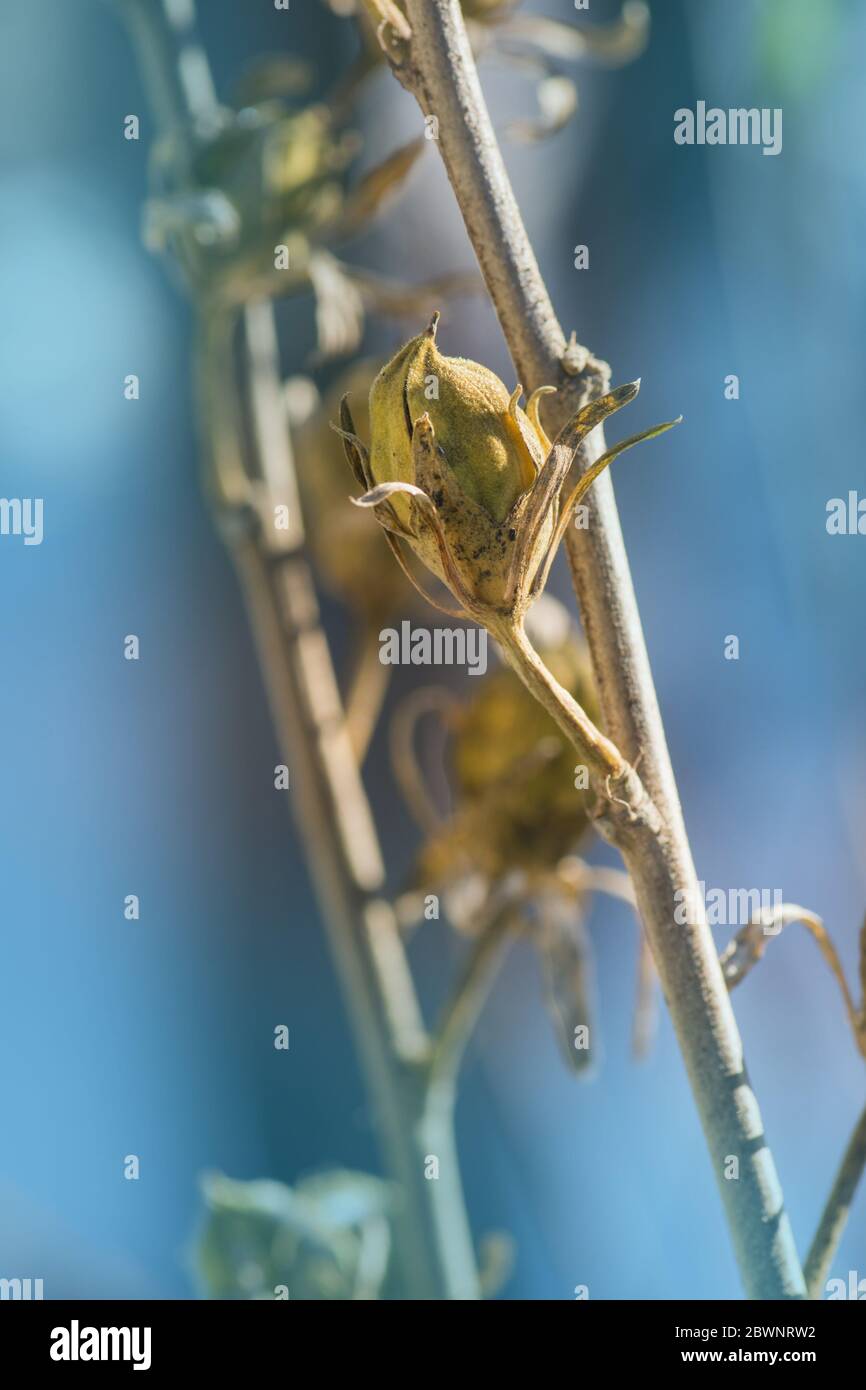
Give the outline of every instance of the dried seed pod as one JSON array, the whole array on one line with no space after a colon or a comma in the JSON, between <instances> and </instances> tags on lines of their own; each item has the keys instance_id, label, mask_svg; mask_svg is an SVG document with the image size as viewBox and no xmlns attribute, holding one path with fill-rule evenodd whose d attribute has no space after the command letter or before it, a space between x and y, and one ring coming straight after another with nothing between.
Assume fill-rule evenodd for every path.
<instances>
[{"instance_id":1,"label":"dried seed pod","mask_svg":"<svg viewBox=\"0 0 866 1390\"><path fill-rule=\"evenodd\" d=\"M517 509L530 490L544 459L546 439L517 404L519 391L510 395L500 380L480 363L444 357L435 345L437 314L426 332L411 340L381 371L370 392L371 450L368 467L372 484L389 489L394 511L422 562L453 591L464 589L482 604L505 605L516 539ZM538 545L549 543L552 517Z\"/></svg>"},{"instance_id":2,"label":"dried seed pod","mask_svg":"<svg viewBox=\"0 0 866 1390\"><path fill-rule=\"evenodd\" d=\"M413 422L426 414L436 437L436 452L447 460L447 481L495 522L503 521L523 493L531 486L547 450L545 440L496 375L480 364L462 358L448 358L439 352L436 342L437 314L426 332L411 340L379 373L370 392L371 457L370 470L375 483L416 481L416 460L413 454ZM408 519L409 503L401 496L394 504L399 513Z\"/></svg>"},{"instance_id":3,"label":"dried seed pod","mask_svg":"<svg viewBox=\"0 0 866 1390\"><path fill-rule=\"evenodd\" d=\"M621 442L589 466L565 500L560 497L579 444L597 425L636 396L640 383L628 384L581 408L550 445L539 418L539 398L552 388L541 388L531 395L525 413L519 405L520 385L510 395L501 381L485 367L465 359L443 357L436 345L437 313L426 330L398 352L377 377L370 392L371 447L369 453L358 436L346 402L340 417L347 455L356 477L369 489L356 503L372 509L383 528L410 545L424 565L448 587L466 613L497 633L520 622L545 583L553 557L577 502L607 465L624 450L671 427L669 422Z\"/></svg>"}]
</instances>

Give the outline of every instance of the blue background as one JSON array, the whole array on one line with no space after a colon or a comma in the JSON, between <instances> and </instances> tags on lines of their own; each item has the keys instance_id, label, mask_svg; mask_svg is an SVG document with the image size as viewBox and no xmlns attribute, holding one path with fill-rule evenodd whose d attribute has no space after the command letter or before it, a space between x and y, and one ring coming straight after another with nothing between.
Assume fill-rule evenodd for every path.
<instances>
[{"instance_id":1,"label":"blue background","mask_svg":"<svg viewBox=\"0 0 866 1390\"><path fill-rule=\"evenodd\" d=\"M152 125L125 33L108 6L92 0L7 1L0 11L0 242L2 495L45 498L45 543L0 538L2 633L0 824L3 966L0 976L0 1276L44 1277L46 1297L193 1296L188 1249L199 1211L197 1174L217 1167L236 1177L295 1177L325 1163L375 1169L378 1159L350 1037L294 832L271 782L277 753L234 576L199 495L190 377L190 311L138 238ZM699 876L712 886L775 887L826 917L853 981L866 894L863 604L866 539L826 534L826 500L866 487L862 374L866 344L864 7L843 0L677 1L656 4L649 52L618 73L579 68L579 116L549 144L504 152L561 319L643 391L624 432L684 412L683 427L616 466L617 495ZM739 1282L683 1068L666 1018L649 1061L635 1066L628 1049L636 930L624 908L601 904L594 913L605 1059L595 1082L580 1086L563 1071L542 1007L532 953L516 949L470 1053L457 1121L473 1228L511 1230L519 1254L505 1297L568 1299L579 1282L597 1298L739 1297ZM799 1248L805 1251L837 1161L864 1099L864 1072L816 947L792 927L734 999ZM323 84L353 52L352 31L309 0L279 15L267 1L201 3L202 34L223 96L253 55L287 50L317 61ZM411 279L473 261L432 149L390 219L348 249L349 259ZM783 107L784 152L674 145L673 111L703 98L710 105ZM418 132L418 109L383 73L363 102L367 162ZM449 312L441 345L513 375L491 310L471 302ZM396 883L414 848L395 791L375 758L370 781ZM411 948L426 1003L439 997L457 952L444 927L429 926ZM531 86L494 64L483 72L497 126L532 104ZM280 307L287 374L305 370L313 334L309 303ZM833 1271L866 1270L866 1206L861 1192ZM375 323L366 345L387 353L406 330ZM291 1026L291 1052L273 1052L274 1023ZM140 143L122 138L126 113L143 115ZM141 922L123 920L125 894L141 895ZM121 659L127 632L141 636L141 661ZM140 1155L141 1180L124 1181L123 1156ZM126 373L140 374L141 400L123 399ZM573 270L575 244L590 246L590 270ZM723 660L725 635L740 636L740 661ZM723 399L726 374L740 376L740 401ZM574 19L565 0L527 6Z\"/></svg>"}]
</instances>

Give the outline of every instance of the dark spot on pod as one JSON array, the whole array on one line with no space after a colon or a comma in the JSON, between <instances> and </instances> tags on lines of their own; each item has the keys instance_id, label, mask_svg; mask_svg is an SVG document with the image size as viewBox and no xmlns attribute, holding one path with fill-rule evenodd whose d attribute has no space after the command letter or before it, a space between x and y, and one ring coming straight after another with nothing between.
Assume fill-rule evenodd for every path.
<instances>
[{"instance_id":1,"label":"dark spot on pod","mask_svg":"<svg viewBox=\"0 0 866 1390\"><path fill-rule=\"evenodd\" d=\"M516 538L516 529L513 528L508 531L508 539L513 542Z\"/></svg>"}]
</instances>

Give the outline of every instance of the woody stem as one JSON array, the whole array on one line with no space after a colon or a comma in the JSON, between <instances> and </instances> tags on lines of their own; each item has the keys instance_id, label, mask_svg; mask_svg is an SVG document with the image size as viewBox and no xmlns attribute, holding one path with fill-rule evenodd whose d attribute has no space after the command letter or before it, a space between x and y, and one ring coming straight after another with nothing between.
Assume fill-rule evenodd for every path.
<instances>
[{"instance_id":1,"label":"woody stem","mask_svg":"<svg viewBox=\"0 0 866 1390\"><path fill-rule=\"evenodd\" d=\"M649 805L624 797L609 805L607 831L623 852L679 1040L747 1293L752 1298L804 1298L805 1284L756 1101L745 1070L742 1044L711 935L704 919L674 929L676 904L697 901L697 881L667 748L610 479L602 475L591 487L589 528L569 531L567 546L607 728L626 759L640 759ZM582 403L607 389L607 370L584 349L567 344L531 247L487 110L458 0L405 0L412 40L391 50L396 76L438 124L437 143L520 379L528 390L550 383L560 388L546 414L553 429L558 429ZM511 642L508 658L518 660L520 673L561 725L579 731L572 712L528 654ZM584 468L605 449L599 428L592 446L581 451ZM580 756L596 750L581 736Z\"/></svg>"}]
</instances>

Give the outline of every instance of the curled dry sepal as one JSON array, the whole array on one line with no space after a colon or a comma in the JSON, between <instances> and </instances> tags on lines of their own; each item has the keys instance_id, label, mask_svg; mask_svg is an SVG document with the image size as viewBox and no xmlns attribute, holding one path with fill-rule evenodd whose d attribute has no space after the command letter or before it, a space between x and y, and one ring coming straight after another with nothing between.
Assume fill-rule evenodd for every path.
<instances>
[{"instance_id":1,"label":"curled dry sepal","mask_svg":"<svg viewBox=\"0 0 866 1390\"><path fill-rule=\"evenodd\" d=\"M369 451L356 433L347 399L342 403L339 429L356 479L365 491L355 504L372 509L400 563L402 542L409 545L427 568L450 590L464 613L499 635L521 626L530 605L544 589L555 553L577 506L594 480L618 455L639 442L661 434L679 421L666 422L620 442L595 461L569 490L566 486L577 450L593 429L638 395L639 381L624 385L583 407L550 443L540 419L539 402L553 387L538 388L522 410L520 385L511 394L493 372L473 361L442 356L436 345L437 313L424 333L408 342L382 370L370 390L371 445Z\"/></svg>"},{"instance_id":2,"label":"curled dry sepal","mask_svg":"<svg viewBox=\"0 0 866 1390\"><path fill-rule=\"evenodd\" d=\"M538 14L519 14L520 0L463 0L462 6L473 48L480 56L489 53L535 78L538 113L533 118L508 121L505 130L510 139L526 144L535 143L561 131L578 109L578 88L572 76L564 72L564 66L583 61L611 68L621 66L639 57L647 46L650 24L649 7L641 0L625 0L620 13L608 22L572 24Z\"/></svg>"},{"instance_id":3,"label":"curled dry sepal","mask_svg":"<svg viewBox=\"0 0 866 1390\"><path fill-rule=\"evenodd\" d=\"M559 132L578 109L578 93L574 79L563 71L564 65L583 60L609 67L620 66L637 58L645 50L649 32L649 9L643 0L625 0L619 15L607 23L574 25L536 14L519 15L521 0L461 0L461 7L472 49L480 57L490 54L536 79L539 112L534 118L510 121L505 130L509 137L523 143L532 143ZM325 0L332 10L343 15L354 14L359 18L368 63L385 53L399 74L406 66L413 36L403 0Z\"/></svg>"},{"instance_id":4,"label":"curled dry sepal","mask_svg":"<svg viewBox=\"0 0 866 1390\"><path fill-rule=\"evenodd\" d=\"M360 359L340 375L313 412L304 419L292 422L297 474L308 541L319 575L326 588L363 620L364 626L378 631L398 609L416 601L414 592L404 584L368 515L346 504L346 472L342 442L329 426L341 400L347 392L359 400L358 424L365 432L369 426L367 402L371 385L382 363L375 359Z\"/></svg>"},{"instance_id":5,"label":"curled dry sepal","mask_svg":"<svg viewBox=\"0 0 866 1390\"><path fill-rule=\"evenodd\" d=\"M779 904L762 910L732 938L721 954L720 963L729 991L741 982L762 957L770 940L781 933L783 927L797 921L801 922L813 937L841 992L847 1017L859 1053L866 1061L866 921L861 929L859 947L859 970L861 990L861 1003L858 1009L851 992L838 952L821 918L809 910L795 904Z\"/></svg>"}]
</instances>

